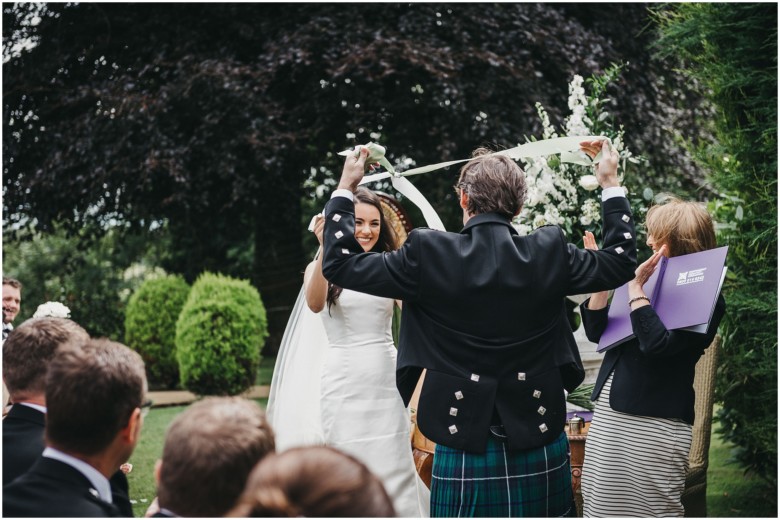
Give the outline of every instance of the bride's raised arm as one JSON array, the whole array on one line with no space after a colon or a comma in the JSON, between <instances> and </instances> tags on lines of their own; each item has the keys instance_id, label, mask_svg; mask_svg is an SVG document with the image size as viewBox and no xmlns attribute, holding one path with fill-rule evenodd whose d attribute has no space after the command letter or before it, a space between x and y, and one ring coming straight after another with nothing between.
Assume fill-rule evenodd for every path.
<instances>
[{"instance_id":1,"label":"bride's raised arm","mask_svg":"<svg viewBox=\"0 0 780 520\"><path fill-rule=\"evenodd\" d=\"M326 304L328 287L328 283L322 272L322 255L320 250L316 258L306 267L304 278L304 289L306 301L309 308L315 313L322 311ZM324 224L324 217L320 215L316 217L313 231L322 247Z\"/></svg>"}]
</instances>

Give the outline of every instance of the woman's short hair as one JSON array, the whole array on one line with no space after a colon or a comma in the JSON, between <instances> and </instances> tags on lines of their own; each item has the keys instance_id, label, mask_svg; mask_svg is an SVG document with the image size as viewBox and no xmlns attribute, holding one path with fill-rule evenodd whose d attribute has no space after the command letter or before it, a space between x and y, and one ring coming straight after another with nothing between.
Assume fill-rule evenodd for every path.
<instances>
[{"instance_id":1,"label":"woman's short hair","mask_svg":"<svg viewBox=\"0 0 780 520\"><path fill-rule=\"evenodd\" d=\"M277 455L269 455L258 464L250 475L245 489L236 506L226 516L235 517L395 517L395 512L392 503L380 480L361 462L349 455L330 447L312 446L294 448Z\"/></svg>"},{"instance_id":2,"label":"woman's short hair","mask_svg":"<svg viewBox=\"0 0 780 520\"><path fill-rule=\"evenodd\" d=\"M459 179L455 187L456 193L460 194L461 189L468 195L467 211L471 215L490 213L497 213L510 220L521 211L524 204L527 190L525 175L521 168L513 160L506 156L498 154L488 155L494 153L487 148L479 148L472 153L473 158L461 170Z\"/></svg>"},{"instance_id":3,"label":"woman's short hair","mask_svg":"<svg viewBox=\"0 0 780 520\"><path fill-rule=\"evenodd\" d=\"M662 203L652 206L648 211L645 221L648 236L652 236L657 245L667 245L669 257L684 255L711 249L717 246L712 218L702 203L683 201L675 197L667 196Z\"/></svg>"}]
</instances>

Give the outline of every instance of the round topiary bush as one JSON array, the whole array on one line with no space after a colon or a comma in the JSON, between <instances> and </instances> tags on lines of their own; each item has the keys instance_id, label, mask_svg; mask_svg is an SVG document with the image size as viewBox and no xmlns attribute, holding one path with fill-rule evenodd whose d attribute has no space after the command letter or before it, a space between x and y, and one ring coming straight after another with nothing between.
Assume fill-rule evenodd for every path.
<instances>
[{"instance_id":1,"label":"round topiary bush","mask_svg":"<svg viewBox=\"0 0 780 520\"><path fill-rule=\"evenodd\" d=\"M170 389L179 386L179 369L175 351L176 323L190 291L189 286L180 275L145 280L129 300L125 314L125 343L141 355L145 363L150 388Z\"/></svg>"},{"instance_id":2,"label":"round topiary bush","mask_svg":"<svg viewBox=\"0 0 780 520\"><path fill-rule=\"evenodd\" d=\"M258 291L246 281L210 273L204 273L195 282L176 324L176 349L182 385L197 395L236 395L250 388L256 380L261 350L268 334L266 312Z\"/></svg>"}]
</instances>

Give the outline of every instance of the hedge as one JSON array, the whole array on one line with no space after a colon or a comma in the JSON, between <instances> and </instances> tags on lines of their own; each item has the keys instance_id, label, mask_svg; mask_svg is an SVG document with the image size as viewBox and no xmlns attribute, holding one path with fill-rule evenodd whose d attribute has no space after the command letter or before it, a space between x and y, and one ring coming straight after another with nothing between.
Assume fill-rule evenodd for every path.
<instances>
[{"instance_id":1,"label":"hedge","mask_svg":"<svg viewBox=\"0 0 780 520\"><path fill-rule=\"evenodd\" d=\"M204 273L195 282L176 324L176 348L182 385L197 395L234 395L242 393L254 384L260 360L260 353L268 335L266 312L259 293L249 282L211 273Z\"/></svg>"},{"instance_id":2,"label":"hedge","mask_svg":"<svg viewBox=\"0 0 780 520\"><path fill-rule=\"evenodd\" d=\"M179 369L176 357L176 348L175 341L177 320L190 292L190 287L181 276L167 276L160 278L146 280L130 298L125 314L125 343L141 355L145 363L150 388L172 389L179 385Z\"/></svg>"}]
</instances>

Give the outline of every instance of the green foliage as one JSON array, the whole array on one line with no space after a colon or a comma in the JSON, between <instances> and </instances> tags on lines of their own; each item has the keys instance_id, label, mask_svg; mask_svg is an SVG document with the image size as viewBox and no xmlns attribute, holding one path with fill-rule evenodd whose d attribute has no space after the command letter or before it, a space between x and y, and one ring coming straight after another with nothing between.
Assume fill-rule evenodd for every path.
<instances>
[{"instance_id":1,"label":"green foliage","mask_svg":"<svg viewBox=\"0 0 780 520\"><path fill-rule=\"evenodd\" d=\"M179 371L175 347L176 323L189 293L190 287L180 275L146 280L129 299L125 315L125 343L141 354L145 362L147 377L151 388L173 389L179 384Z\"/></svg>"},{"instance_id":2,"label":"green foliage","mask_svg":"<svg viewBox=\"0 0 780 520\"><path fill-rule=\"evenodd\" d=\"M595 404L590 398L595 386L594 384L583 384L567 395L567 402L585 409L593 411Z\"/></svg>"},{"instance_id":3,"label":"green foliage","mask_svg":"<svg viewBox=\"0 0 780 520\"><path fill-rule=\"evenodd\" d=\"M719 366L716 396L724 404L719 413L723 437L737 446L736 456L742 465L776 486L777 472L777 91L777 6L773 4L749 3L696 3L665 6L654 11L663 33L658 45L662 53L680 55L689 74L707 90L717 109L715 122L717 143L698 147L697 159L711 170L713 183L724 194L710 205L717 219L720 243L729 244L729 273L724 290L728 308L721 330L724 354Z\"/></svg>"},{"instance_id":4,"label":"green foliage","mask_svg":"<svg viewBox=\"0 0 780 520\"><path fill-rule=\"evenodd\" d=\"M29 228L13 237L3 235L3 275L19 279L23 283L21 311L16 321L17 325L32 316L39 304L49 301L57 301L69 307L72 319L85 328L92 336L105 337L120 341L124 336L124 314L126 302L132 290L147 277L156 274L135 261L142 257L146 247L145 240L141 237L125 234L120 238L116 232L109 231L100 238L89 237L86 228L75 237L70 237L58 226L49 233L42 233Z\"/></svg>"},{"instance_id":5,"label":"green foliage","mask_svg":"<svg viewBox=\"0 0 780 520\"><path fill-rule=\"evenodd\" d=\"M237 395L252 386L256 380L261 350L268 334L266 312L258 291L247 282L216 274L204 273L195 281L176 325L176 353L183 387L199 395Z\"/></svg>"}]
</instances>

